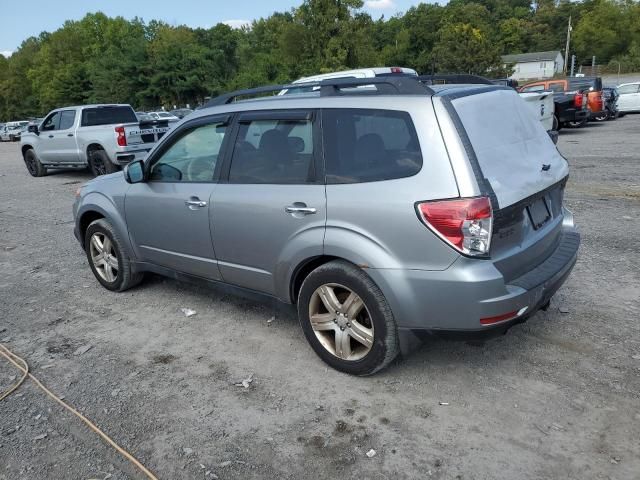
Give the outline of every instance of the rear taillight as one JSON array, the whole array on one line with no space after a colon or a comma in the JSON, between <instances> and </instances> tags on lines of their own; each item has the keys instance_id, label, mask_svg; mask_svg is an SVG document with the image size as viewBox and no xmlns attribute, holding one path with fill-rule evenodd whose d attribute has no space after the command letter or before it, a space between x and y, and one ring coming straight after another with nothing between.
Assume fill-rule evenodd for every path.
<instances>
[{"instance_id":1,"label":"rear taillight","mask_svg":"<svg viewBox=\"0 0 640 480\"><path fill-rule=\"evenodd\" d=\"M403 71L401 67L391 67L391 73L395 74L402 73L403 73Z\"/></svg>"},{"instance_id":2,"label":"rear taillight","mask_svg":"<svg viewBox=\"0 0 640 480\"><path fill-rule=\"evenodd\" d=\"M449 200L422 202L417 204L417 210L421 219L431 230L461 253L473 256L480 256L489 254L492 231L492 210L490 201L486 196L477 198L455 199Z\"/></svg>"},{"instance_id":3,"label":"rear taillight","mask_svg":"<svg viewBox=\"0 0 640 480\"><path fill-rule=\"evenodd\" d=\"M127 142L126 137L125 130L123 126L118 126L114 128L117 136L117 145L120 146L127 146Z\"/></svg>"},{"instance_id":4,"label":"rear taillight","mask_svg":"<svg viewBox=\"0 0 640 480\"><path fill-rule=\"evenodd\" d=\"M576 93L574 96L574 107L577 108L582 108L584 101L583 94L581 93Z\"/></svg>"}]
</instances>

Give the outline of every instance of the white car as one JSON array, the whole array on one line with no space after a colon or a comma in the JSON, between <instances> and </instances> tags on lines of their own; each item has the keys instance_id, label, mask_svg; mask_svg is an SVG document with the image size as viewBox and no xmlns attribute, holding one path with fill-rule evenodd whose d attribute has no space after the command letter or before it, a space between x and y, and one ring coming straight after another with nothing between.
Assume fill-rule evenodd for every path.
<instances>
[{"instance_id":1,"label":"white car","mask_svg":"<svg viewBox=\"0 0 640 480\"><path fill-rule=\"evenodd\" d=\"M4 125L0 130L0 141L19 141L21 137L22 133L27 127L29 123L28 121L19 121L17 122L9 122Z\"/></svg>"},{"instance_id":2,"label":"white car","mask_svg":"<svg viewBox=\"0 0 640 480\"><path fill-rule=\"evenodd\" d=\"M617 108L620 113L640 112L640 82L622 84L616 87L619 95L617 102Z\"/></svg>"},{"instance_id":3,"label":"white car","mask_svg":"<svg viewBox=\"0 0 640 480\"><path fill-rule=\"evenodd\" d=\"M158 112L150 112L147 114L155 120L165 120L171 123L176 122L178 122L180 119L176 116L168 112L160 111Z\"/></svg>"},{"instance_id":4,"label":"white car","mask_svg":"<svg viewBox=\"0 0 640 480\"><path fill-rule=\"evenodd\" d=\"M293 84L300 84L316 82L329 79L352 78L357 79L390 76L405 76L418 77L417 72L413 69L401 67L377 67L375 68L366 68L327 73L301 78L293 82ZM305 87L285 89L279 92L279 95L306 93L320 88L316 86L314 87ZM368 88L366 86L358 88Z\"/></svg>"}]
</instances>

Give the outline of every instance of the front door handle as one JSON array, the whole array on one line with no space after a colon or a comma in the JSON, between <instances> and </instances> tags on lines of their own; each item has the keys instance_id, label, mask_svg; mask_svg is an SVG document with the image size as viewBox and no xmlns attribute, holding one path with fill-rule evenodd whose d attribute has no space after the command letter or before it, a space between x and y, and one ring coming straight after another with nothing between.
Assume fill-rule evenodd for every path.
<instances>
[{"instance_id":1,"label":"front door handle","mask_svg":"<svg viewBox=\"0 0 640 480\"><path fill-rule=\"evenodd\" d=\"M54 138L54 135L49 135L48 138Z\"/></svg>"},{"instance_id":2,"label":"front door handle","mask_svg":"<svg viewBox=\"0 0 640 480\"><path fill-rule=\"evenodd\" d=\"M74 136L73 133L69 133L68 135L67 133L67 137L73 137Z\"/></svg>"},{"instance_id":3,"label":"front door handle","mask_svg":"<svg viewBox=\"0 0 640 480\"><path fill-rule=\"evenodd\" d=\"M207 206L207 202L206 201L202 201L197 197L191 197L190 199L185 201L185 205L191 210L196 210Z\"/></svg>"},{"instance_id":4,"label":"front door handle","mask_svg":"<svg viewBox=\"0 0 640 480\"><path fill-rule=\"evenodd\" d=\"M285 211L290 214L294 214L308 215L317 213L316 208L308 207L304 204L295 203L296 204L285 207Z\"/></svg>"}]
</instances>

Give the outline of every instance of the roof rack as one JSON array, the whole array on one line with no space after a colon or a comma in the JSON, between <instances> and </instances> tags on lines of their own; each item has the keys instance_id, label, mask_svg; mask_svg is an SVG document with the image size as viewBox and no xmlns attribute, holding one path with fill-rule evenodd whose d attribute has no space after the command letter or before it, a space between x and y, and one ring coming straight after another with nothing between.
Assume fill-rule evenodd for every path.
<instances>
[{"instance_id":1,"label":"roof rack","mask_svg":"<svg viewBox=\"0 0 640 480\"><path fill-rule=\"evenodd\" d=\"M283 90L310 87L319 87L320 97L355 95L425 95L435 93L414 77L403 76L401 77L342 78L329 79L313 82L266 86L249 89L239 90L223 94L208 101L204 107L220 106L231 103L239 97L279 92ZM375 85L376 89L365 89L355 90L356 87Z\"/></svg>"},{"instance_id":2,"label":"roof rack","mask_svg":"<svg viewBox=\"0 0 640 480\"><path fill-rule=\"evenodd\" d=\"M417 79L427 85L450 84L475 84L494 85L489 79L478 75L466 74L436 74L432 75L420 75Z\"/></svg>"}]
</instances>

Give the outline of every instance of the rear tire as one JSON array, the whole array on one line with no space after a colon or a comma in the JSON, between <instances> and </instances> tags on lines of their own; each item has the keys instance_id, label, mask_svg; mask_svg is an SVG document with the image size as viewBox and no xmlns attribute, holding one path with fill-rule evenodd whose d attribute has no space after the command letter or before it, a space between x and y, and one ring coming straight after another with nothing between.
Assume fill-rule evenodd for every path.
<instances>
[{"instance_id":1,"label":"rear tire","mask_svg":"<svg viewBox=\"0 0 640 480\"><path fill-rule=\"evenodd\" d=\"M41 177L47 174L47 170L42 164L37 157L33 149L28 149L24 154L23 159L30 175L34 177Z\"/></svg>"},{"instance_id":2,"label":"rear tire","mask_svg":"<svg viewBox=\"0 0 640 480\"><path fill-rule=\"evenodd\" d=\"M553 124L552 129L556 131L559 131L562 127L557 116L555 114L553 117Z\"/></svg>"},{"instance_id":3,"label":"rear tire","mask_svg":"<svg viewBox=\"0 0 640 480\"><path fill-rule=\"evenodd\" d=\"M85 233L84 244L86 254L91 269L99 283L108 290L122 292L135 286L143 280L144 273L132 271L131 261L123 242L109 222L105 218L96 220L90 224Z\"/></svg>"},{"instance_id":4,"label":"rear tire","mask_svg":"<svg viewBox=\"0 0 640 480\"><path fill-rule=\"evenodd\" d=\"M373 374L388 365L397 355L399 351L397 328L391 309L379 288L364 271L345 261L336 260L323 265L311 272L305 279L301 287L297 304L299 319L304 333L311 346L319 357L330 366L345 373L362 376ZM328 293L327 287L334 294Z\"/></svg>"},{"instance_id":5,"label":"rear tire","mask_svg":"<svg viewBox=\"0 0 640 480\"><path fill-rule=\"evenodd\" d=\"M104 150L95 150L90 153L89 160L89 165L92 173L95 177L116 172L119 168L111 162Z\"/></svg>"},{"instance_id":6,"label":"rear tire","mask_svg":"<svg viewBox=\"0 0 640 480\"><path fill-rule=\"evenodd\" d=\"M609 119L610 115L609 111L608 110L598 115L593 117L597 122L601 122L605 121Z\"/></svg>"}]
</instances>

